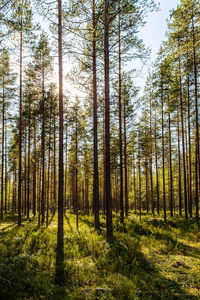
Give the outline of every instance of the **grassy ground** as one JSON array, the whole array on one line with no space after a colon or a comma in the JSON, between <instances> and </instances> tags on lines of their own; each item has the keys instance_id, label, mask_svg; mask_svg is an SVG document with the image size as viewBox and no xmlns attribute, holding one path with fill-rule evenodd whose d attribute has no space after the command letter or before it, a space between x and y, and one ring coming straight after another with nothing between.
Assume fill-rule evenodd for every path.
<instances>
[{"instance_id":1,"label":"grassy ground","mask_svg":"<svg viewBox=\"0 0 200 300\"><path fill-rule=\"evenodd\" d=\"M7 215L4 221L0 223L0 299L4 300L31 299L46 299L50 300L75 299L179 299L200 299L200 224L193 220L186 221L180 218L169 218L166 226L162 219L154 219L149 215L144 215L141 224L137 215L130 214L124 226L120 225L118 217L113 217L115 242L111 246L106 242L105 229L105 218L101 216L101 231L98 235L93 228L93 216L80 215L79 232L75 229L75 217L69 213L65 219L64 246L65 285L60 287L54 283L56 243L57 239L56 231L57 227L55 216L48 228L43 227L37 228L37 219L23 220L23 225L18 229L17 224L17 216Z\"/></svg>"}]
</instances>

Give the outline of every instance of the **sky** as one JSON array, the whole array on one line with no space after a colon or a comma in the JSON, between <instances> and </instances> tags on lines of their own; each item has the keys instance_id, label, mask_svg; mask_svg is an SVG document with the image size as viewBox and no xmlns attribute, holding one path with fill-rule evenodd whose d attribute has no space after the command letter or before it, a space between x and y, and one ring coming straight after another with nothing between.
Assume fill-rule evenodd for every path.
<instances>
[{"instance_id":1,"label":"sky","mask_svg":"<svg viewBox=\"0 0 200 300\"><path fill-rule=\"evenodd\" d=\"M142 71L138 77L134 79L134 83L135 85L141 87L141 93L144 87L148 70L148 69L155 60L157 56L158 51L161 44L165 39L165 33L167 29L167 18L169 18L170 10L177 7L177 4L181 3L180 2L180 0L155 0L156 4L160 3L160 11L156 12L149 12L148 16L146 19L146 24L144 28L142 28L139 34L139 38L143 39L144 44L151 49L151 57L149 61L147 62L145 66L143 66L138 62L138 67L141 68L142 66ZM134 63L133 61L132 64Z\"/></svg>"}]
</instances>

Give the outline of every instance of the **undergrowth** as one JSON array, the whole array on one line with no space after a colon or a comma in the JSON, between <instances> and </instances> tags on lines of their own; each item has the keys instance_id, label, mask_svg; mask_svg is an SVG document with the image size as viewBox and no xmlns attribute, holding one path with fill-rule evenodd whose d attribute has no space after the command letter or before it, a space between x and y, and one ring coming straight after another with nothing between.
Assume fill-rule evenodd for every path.
<instances>
[{"instance_id":1,"label":"undergrowth","mask_svg":"<svg viewBox=\"0 0 200 300\"><path fill-rule=\"evenodd\" d=\"M76 230L76 222L74 214L66 213L64 229L64 283L61 287L55 283L55 272L57 237L57 215L52 220L48 227L42 226L38 228L36 218L24 219L21 227L17 227L17 215L7 214L0 224L0 299L5 300L13 299L20 300L45 299L49 300L76 299L179 299L200 299L200 225L197 221L192 219L187 221L182 218L169 218L166 225L161 218L154 219L150 215L142 216L142 223L137 216L132 213L125 220L125 224L120 224L118 216L114 215L113 221L114 233L114 243L109 245L106 241L106 225L104 216L100 217L101 227L100 232L96 232L93 227L93 215L79 214L79 231Z\"/></svg>"}]
</instances>

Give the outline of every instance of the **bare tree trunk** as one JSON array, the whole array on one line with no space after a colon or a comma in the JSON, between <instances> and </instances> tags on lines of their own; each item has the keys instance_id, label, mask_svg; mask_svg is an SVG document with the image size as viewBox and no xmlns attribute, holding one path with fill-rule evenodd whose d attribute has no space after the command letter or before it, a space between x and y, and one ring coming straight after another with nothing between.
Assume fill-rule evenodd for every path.
<instances>
[{"instance_id":1,"label":"bare tree trunk","mask_svg":"<svg viewBox=\"0 0 200 300\"><path fill-rule=\"evenodd\" d=\"M192 24L193 44L193 57L194 77L195 97L195 128L196 132L195 143L195 159L196 157L195 166L195 188L196 192L195 196L196 208L196 218L198 221L199 217L199 181L197 180L200 180L200 170L199 151L199 134L198 107L198 96L197 77L197 71L196 52L196 42L194 28L194 17L192 17Z\"/></svg>"},{"instance_id":2,"label":"bare tree trunk","mask_svg":"<svg viewBox=\"0 0 200 300\"><path fill-rule=\"evenodd\" d=\"M118 52L119 70L119 104L118 102L119 108L119 142L120 160L120 221L123 225L124 221L124 213L123 194L123 163L122 144L122 115L121 93L121 27L120 12L118 15L118 39L119 37ZM120 0L119 2L119 11L120 9Z\"/></svg>"},{"instance_id":3,"label":"bare tree trunk","mask_svg":"<svg viewBox=\"0 0 200 300\"><path fill-rule=\"evenodd\" d=\"M51 122L51 119L52 111L50 107L50 121L49 138L49 145L48 162L48 171L47 178L48 176L47 181L47 203L46 220L46 227L48 227L49 221L49 204L50 188L50 168L51 160L50 162L51 156L51 124L52 126Z\"/></svg>"},{"instance_id":4,"label":"bare tree trunk","mask_svg":"<svg viewBox=\"0 0 200 300\"><path fill-rule=\"evenodd\" d=\"M22 41L23 43L22 36L22 29L21 27L20 38L20 94L19 113L19 162L18 181L18 226L21 226L21 182L22 164Z\"/></svg>"},{"instance_id":5,"label":"bare tree trunk","mask_svg":"<svg viewBox=\"0 0 200 300\"><path fill-rule=\"evenodd\" d=\"M179 172L179 215L182 216L182 191L181 176L181 164L180 149L180 135L179 131L180 133L179 126L179 117L178 106L177 109L177 121L178 137L178 156Z\"/></svg>"},{"instance_id":6,"label":"bare tree trunk","mask_svg":"<svg viewBox=\"0 0 200 300\"><path fill-rule=\"evenodd\" d=\"M33 156L34 154L33 170L33 213L35 217L36 215L36 120L34 120L34 152Z\"/></svg>"},{"instance_id":7,"label":"bare tree trunk","mask_svg":"<svg viewBox=\"0 0 200 300\"><path fill-rule=\"evenodd\" d=\"M56 172L56 128L55 111L54 114L54 160L53 158L54 164L54 199L53 210L53 214L55 214L57 202L57 187Z\"/></svg>"},{"instance_id":8,"label":"bare tree trunk","mask_svg":"<svg viewBox=\"0 0 200 300\"><path fill-rule=\"evenodd\" d=\"M125 187L125 212L126 218L128 215L129 207L128 190L128 186L127 169L127 150L126 133L126 102L124 98L124 171Z\"/></svg>"},{"instance_id":9,"label":"bare tree trunk","mask_svg":"<svg viewBox=\"0 0 200 300\"><path fill-rule=\"evenodd\" d=\"M150 144L151 142L150 151L150 174L151 190L151 200L152 214L154 217L154 203L153 186L153 179L152 162L152 157L153 153L152 146L152 101L150 96L150 135L151 139Z\"/></svg>"},{"instance_id":10,"label":"bare tree trunk","mask_svg":"<svg viewBox=\"0 0 200 300\"><path fill-rule=\"evenodd\" d=\"M145 160L145 166L146 180L146 200L147 210L147 214L149 211L149 189L148 185L149 187L148 178L148 165L146 157Z\"/></svg>"},{"instance_id":11,"label":"bare tree trunk","mask_svg":"<svg viewBox=\"0 0 200 300\"><path fill-rule=\"evenodd\" d=\"M169 111L168 114L168 118L169 140L169 158L170 174L170 195L169 193L170 199L170 209L171 217L173 217L173 182L172 165L172 161L171 144L171 119Z\"/></svg>"},{"instance_id":12,"label":"bare tree trunk","mask_svg":"<svg viewBox=\"0 0 200 300\"><path fill-rule=\"evenodd\" d=\"M163 101L163 84L161 87L161 94L162 110L162 158L163 174L163 197L164 213L164 221L166 224L166 202L165 185L165 159L164 142L164 113L163 104L164 106Z\"/></svg>"},{"instance_id":13,"label":"bare tree trunk","mask_svg":"<svg viewBox=\"0 0 200 300\"><path fill-rule=\"evenodd\" d=\"M27 151L26 153L27 147L27 141L26 126L24 130L25 141L24 158L24 206L22 201L22 208L24 211L24 215L28 214L27 213Z\"/></svg>"},{"instance_id":14,"label":"bare tree trunk","mask_svg":"<svg viewBox=\"0 0 200 300\"><path fill-rule=\"evenodd\" d=\"M28 182L27 195L28 193L27 198L27 218L29 218L30 204L30 148L31 132L30 115L30 98L29 100L29 114L28 119L29 117L28 122Z\"/></svg>"},{"instance_id":15,"label":"bare tree trunk","mask_svg":"<svg viewBox=\"0 0 200 300\"><path fill-rule=\"evenodd\" d=\"M156 176L157 192L157 212L159 216L160 210L160 200L159 185L159 179L158 166L158 162L157 147L157 135L156 126L155 129L155 154L156 170ZM156 118L155 120L155 127L156 125Z\"/></svg>"},{"instance_id":16,"label":"bare tree trunk","mask_svg":"<svg viewBox=\"0 0 200 300\"><path fill-rule=\"evenodd\" d=\"M63 158L63 80L62 57L62 1L58 0L58 53L59 75L59 175L58 198L58 221L57 238L57 242L56 265L56 282L61 285L64 283L64 263L63 265L64 258L64 254L63 231L63 187L64 181Z\"/></svg>"},{"instance_id":17,"label":"bare tree trunk","mask_svg":"<svg viewBox=\"0 0 200 300\"><path fill-rule=\"evenodd\" d=\"M3 103L2 112L2 158L1 175L1 220L3 220L3 205L4 189L4 137L5 125L4 127L5 123L5 101L4 84L4 75L3 77L3 95L2 99L3 101L2 105Z\"/></svg>"},{"instance_id":18,"label":"bare tree trunk","mask_svg":"<svg viewBox=\"0 0 200 300\"><path fill-rule=\"evenodd\" d=\"M78 124L77 115L77 110L76 112L76 136L75 141L76 139L75 144L76 142L75 148L76 152L75 150L75 204L76 220L76 227L78 231L78 129L77 122Z\"/></svg>"},{"instance_id":19,"label":"bare tree trunk","mask_svg":"<svg viewBox=\"0 0 200 300\"><path fill-rule=\"evenodd\" d=\"M183 114L183 108L182 91L182 81L181 72L180 57L180 53L179 56L179 76L180 94L180 99L181 117L181 122L182 140L182 150L183 162L183 166L184 184L184 190L185 208L185 216L186 220L188 218L187 197L187 184L186 173L185 156L185 146L184 131ZM179 47L180 49L180 44Z\"/></svg>"},{"instance_id":20,"label":"bare tree trunk","mask_svg":"<svg viewBox=\"0 0 200 300\"><path fill-rule=\"evenodd\" d=\"M95 4L95 0L93 0L93 52L93 116L94 136L94 148L93 152L94 158L94 164L93 185L93 204L95 220L95 229L100 229L99 216L99 184L98 163L98 146L97 125L97 93L96 72L96 25Z\"/></svg>"},{"instance_id":21,"label":"bare tree trunk","mask_svg":"<svg viewBox=\"0 0 200 300\"><path fill-rule=\"evenodd\" d=\"M8 178L7 163L7 124L5 124L5 212L6 214L9 207L8 202L7 204L8 200L7 190L8 182ZM5 121L6 123L6 120Z\"/></svg>"},{"instance_id":22,"label":"bare tree trunk","mask_svg":"<svg viewBox=\"0 0 200 300\"><path fill-rule=\"evenodd\" d=\"M44 224L45 220L45 96L44 91L45 93L44 80L44 55L43 57L42 76L42 143L41 147L42 147L41 151L42 155L42 188L41 207L41 217L42 215L41 223Z\"/></svg>"},{"instance_id":23,"label":"bare tree trunk","mask_svg":"<svg viewBox=\"0 0 200 300\"><path fill-rule=\"evenodd\" d=\"M141 221L141 212L142 208L141 197L141 158L140 145L139 146L139 158L138 162L139 174L139 205L140 219L140 223ZM140 141L139 139L139 144L140 142ZM140 139L140 136L139 138Z\"/></svg>"},{"instance_id":24,"label":"bare tree trunk","mask_svg":"<svg viewBox=\"0 0 200 300\"><path fill-rule=\"evenodd\" d=\"M106 221L107 229L107 241L110 243L114 242L113 241L113 235L112 214L112 203L111 188L110 155L110 109L109 88L109 0L104 0L104 17L105 21L104 32L104 48L105 70L105 141L106 163L106 207L107 223Z\"/></svg>"}]
</instances>

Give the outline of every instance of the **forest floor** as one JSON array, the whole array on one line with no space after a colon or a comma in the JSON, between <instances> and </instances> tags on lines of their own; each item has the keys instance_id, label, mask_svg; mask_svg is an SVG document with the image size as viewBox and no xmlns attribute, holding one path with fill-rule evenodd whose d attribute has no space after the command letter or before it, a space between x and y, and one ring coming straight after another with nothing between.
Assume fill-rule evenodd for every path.
<instances>
[{"instance_id":1,"label":"forest floor","mask_svg":"<svg viewBox=\"0 0 200 300\"><path fill-rule=\"evenodd\" d=\"M130 213L129 217L125 219L125 225L120 225L118 217L114 215L113 221L114 233L114 243L109 245L106 241L105 217L101 215L101 230L98 234L93 227L93 216L79 215L79 231L76 230L75 215L67 213L64 230L64 262L65 282L63 286L55 285L55 268L57 233L57 215L52 219L47 229L45 226L37 227L37 218L24 219L21 227L17 227L17 215L7 214L0 224L0 300L41 299L53 300L72 299L157 299L200 299L200 223L193 219L186 221L181 217L169 218L166 225L161 218L153 218L149 215L143 214L141 223L137 214Z\"/></svg>"}]
</instances>

